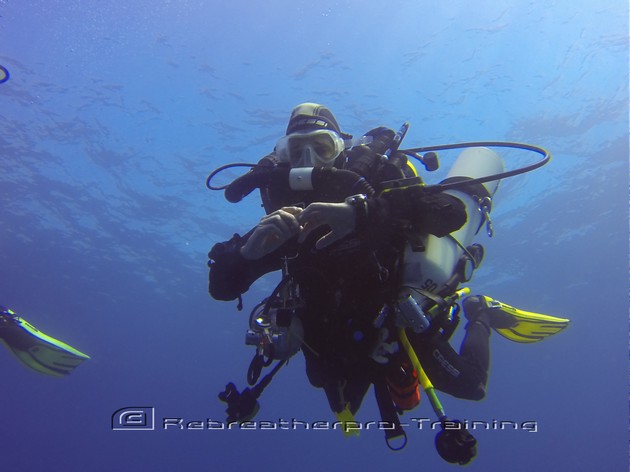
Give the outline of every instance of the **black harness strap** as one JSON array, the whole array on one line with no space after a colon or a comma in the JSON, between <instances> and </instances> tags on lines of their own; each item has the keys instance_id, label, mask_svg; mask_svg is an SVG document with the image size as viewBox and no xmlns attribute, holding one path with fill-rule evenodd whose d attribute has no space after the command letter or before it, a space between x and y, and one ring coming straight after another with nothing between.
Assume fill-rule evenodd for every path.
<instances>
[{"instance_id":1,"label":"black harness strap","mask_svg":"<svg viewBox=\"0 0 630 472\"><path fill-rule=\"evenodd\" d=\"M407 441L407 435L402 427L397 413L391 398L386 382L383 377L374 382L374 392L385 431L385 440L387 445L391 450L396 451L403 449L406 445ZM394 447L391 442L393 438L403 438L402 444L398 447Z\"/></svg>"}]
</instances>

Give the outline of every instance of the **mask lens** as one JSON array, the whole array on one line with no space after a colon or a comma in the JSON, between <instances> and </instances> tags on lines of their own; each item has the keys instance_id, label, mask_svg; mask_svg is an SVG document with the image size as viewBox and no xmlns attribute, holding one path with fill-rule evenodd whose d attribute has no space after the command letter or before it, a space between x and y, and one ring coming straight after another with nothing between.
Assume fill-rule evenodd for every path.
<instances>
[{"instance_id":1,"label":"mask lens","mask_svg":"<svg viewBox=\"0 0 630 472\"><path fill-rule=\"evenodd\" d=\"M343 149L343 140L333 132L324 130L303 134L293 134L286 136L277 142L277 151L280 159L293 165L298 165L305 155L309 155L315 158L319 162L302 163L302 165L313 165L317 164L321 165L336 158L340 154Z\"/></svg>"},{"instance_id":2,"label":"mask lens","mask_svg":"<svg viewBox=\"0 0 630 472\"><path fill-rule=\"evenodd\" d=\"M328 160L336 158L339 153L337 150L336 144L331 135L327 134L322 134L314 137L313 142L313 148L316 153L323 159Z\"/></svg>"}]
</instances>

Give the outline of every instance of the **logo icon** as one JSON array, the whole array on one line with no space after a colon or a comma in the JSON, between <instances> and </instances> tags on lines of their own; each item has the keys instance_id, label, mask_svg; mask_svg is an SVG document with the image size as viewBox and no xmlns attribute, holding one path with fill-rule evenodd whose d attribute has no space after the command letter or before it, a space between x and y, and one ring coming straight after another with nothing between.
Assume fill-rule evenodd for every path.
<instances>
[{"instance_id":1,"label":"logo icon","mask_svg":"<svg viewBox=\"0 0 630 472\"><path fill-rule=\"evenodd\" d=\"M155 425L154 421L155 415L154 407L139 407L128 407L120 408L112 414L111 423L112 430L136 430L147 431L154 430Z\"/></svg>"}]
</instances>

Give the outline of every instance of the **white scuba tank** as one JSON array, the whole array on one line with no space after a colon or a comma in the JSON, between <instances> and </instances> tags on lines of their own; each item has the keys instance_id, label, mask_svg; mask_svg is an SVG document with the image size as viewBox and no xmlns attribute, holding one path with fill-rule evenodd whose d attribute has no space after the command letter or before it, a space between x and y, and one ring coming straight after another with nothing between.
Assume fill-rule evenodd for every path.
<instances>
[{"instance_id":1,"label":"white scuba tank","mask_svg":"<svg viewBox=\"0 0 630 472\"><path fill-rule=\"evenodd\" d=\"M464 251L462 247L469 247L484 223L485 216L480 207L480 203L467 192L452 189L444 192L459 198L465 205L467 214L467 221L460 229L442 238L431 235L419 235L423 245L422 249L416 249L407 243L402 271L401 288L398 305L402 322L417 332L423 332L430 323L422 314L420 307L427 297L408 287L412 287L426 292L437 293L452 276ZM501 157L493 151L484 147L466 148L459 156L446 177L446 181L459 177L476 178L489 176L503 172L504 166ZM495 193L500 181L490 181L482 184L492 198Z\"/></svg>"}]
</instances>

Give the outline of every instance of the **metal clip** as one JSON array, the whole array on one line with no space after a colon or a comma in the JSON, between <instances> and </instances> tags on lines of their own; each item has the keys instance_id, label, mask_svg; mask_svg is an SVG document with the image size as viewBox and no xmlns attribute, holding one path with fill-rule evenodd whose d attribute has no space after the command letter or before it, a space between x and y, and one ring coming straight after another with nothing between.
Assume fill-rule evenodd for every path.
<instances>
[{"instance_id":1,"label":"metal clip","mask_svg":"<svg viewBox=\"0 0 630 472\"><path fill-rule=\"evenodd\" d=\"M489 237L493 237L494 232L493 231L493 227L491 218L490 213L492 205L492 200L489 196L484 198L477 198L478 207L480 212L481 212L486 223L486 232Z\"/></svg>"}]
</instances>

